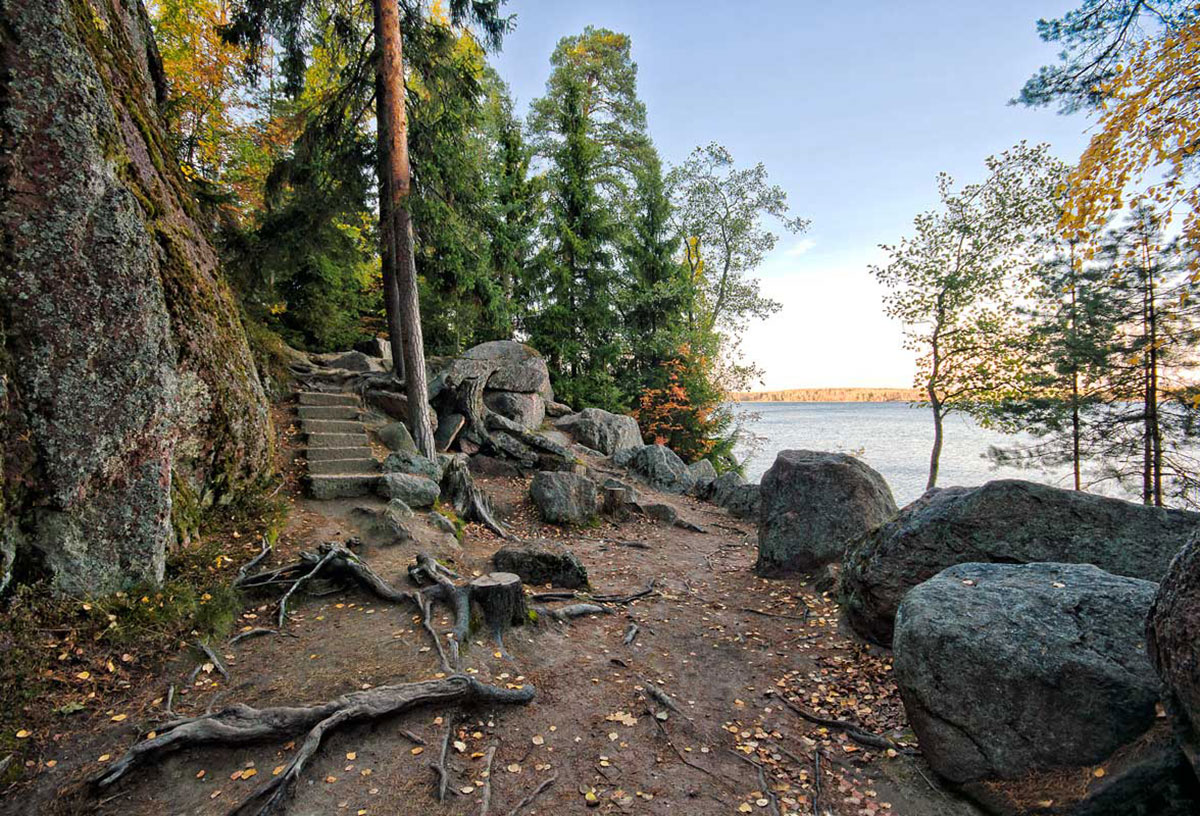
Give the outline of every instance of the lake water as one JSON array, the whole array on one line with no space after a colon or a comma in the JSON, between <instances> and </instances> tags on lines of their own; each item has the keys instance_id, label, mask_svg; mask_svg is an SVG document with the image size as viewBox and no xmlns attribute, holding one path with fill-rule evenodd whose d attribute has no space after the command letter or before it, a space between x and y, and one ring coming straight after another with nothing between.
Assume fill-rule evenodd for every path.
<instances>
[{"instance_id":1,"label":"lake water","mask_svg":"<svg viewBox=\"0 0 1200 816\"><path fill-rule=\"evenodd\" d=\"M757 483L782 449L804 449L855 454L885 477L900 507L922 495L927 480L929 455L933 437L932 415L928 407L914 407L904 403L736 403L735 411L759 414L747 427L762 440L746 464L746 478ZM945 420L945 435L938 486L974 486L997 478L1021 478L1070 488L1070 472L1065 468L1053 474L1014 468L995 468L985 457L990 445L1008 446L1023 440L1021 435L1016 437L981 428L969 417L953 414ZM738 457L746 455L747 447L743 447Z\"/></svg>"}]
</instances>

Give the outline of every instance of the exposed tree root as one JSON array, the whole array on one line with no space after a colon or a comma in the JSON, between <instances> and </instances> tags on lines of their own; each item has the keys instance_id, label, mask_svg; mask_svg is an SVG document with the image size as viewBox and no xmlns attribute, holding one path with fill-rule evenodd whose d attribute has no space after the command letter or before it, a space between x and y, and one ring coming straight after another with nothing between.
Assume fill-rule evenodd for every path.
<instances>
[{"instance_id":1,"label":"exposed tree root","mask_svg":"<svg viewBox=\"0 0 1200 816\"><path fill-rule=\"evenodd\" d=\"M604 606L588 603L570 604L557 609L551 609L544 607L533 607L539 619L544 616L560 622L566 622L579 617L596 614L612 614L612 610Z\"/></svg>"},{"instance_id":2,"label":"exposed tree root","mask_svg":"<svg viewBox=\"0 0 1200 816\"><path fill-rule=\"evenodd\" d=\"M457 514L466 521L476 521L503 539L508 539L512 536L507 530L495 517L490 500L474 482L467 465L461 458L455 456L447 466L442 477L441 488L443 498L453 506Z\"/></svg>"},{"instance_id":3,"label":"exposed tree root","mask_svg":"<svg viewBox=\"0 0 1200 816\"><path fill-rule=\"evenodd\" d=\"M631 622L628 627L623 639L623 644L627 646L633 643L639 633L640 629L636 623Z\"/></svg>"},{"instance_id":4,"label":"exposed tree root","mask_svg":"<svg viewBox=\"0 0 1200 816\"><path fill-rule=\"evenodd\" d=\"M322 556L312 568L292 583L279 602L277 626L282 628L287 618L287 605L288 601L298 588L311 579L330 561L337 556L339 551L344 549L336 545L328 547Z\"/></svg>"},{"instance_id":5,"label":"exposed tree root","mask_svg":"<svg viewBox=\"0 0 1200 816\"><path fill-rule=\"evenodd\" d=\"M778 699L795 714L808 722L825 727L843 731L853 740L864 746L883 750L892 749L900 753L912 755L919 752L902 745L889 738L869 732L852 723L846 721L826 718L815 715L805 710L792 702L782 695L778 695Z\"/></svg>"},{"instance_id":6,"label":"exposed tree root","mask_svg":"<svg viewBox=\"0 0 1200 816\"><path fill-rule=\"evenodd\" d=\"M623 605L648 596L654 594L657 581L651 581L646 588L638 592L626 595L592 595L591 600L600 603L605 603Z\"/></svg>"},{"instance_id":7,"label":"exposed tree root","mask_svg":"<svg viewBox=\"0 0 1200 816\"><path fill-rule=\"evenodd\" d=\"M780 816L780 811L778 798L774 792L770 789L765 770L762 764L739 752L731 750L728 752L739 760L751 765L756 768L759 784L759 788L767 798L772 816Z\"/></svg>"},{"instance_id":8,"label":"exposed tree root","mask_svg":"<svg viewBox=\"0 0 1200 816\"><path fill-rule=\"evenodd\" d=\"M660 689L651 681L648 678L640 677L643 687L648 695L661 705L676 713L681 713L681 709L671 696Z\"/></svg>"},{"instance_id":9,"label":"exposed tree root","mask_svg":"<svg viewBox=\"0 0 1200 816\"><path fill-rule=\"evenodd\" d=\"M284 631L263 627L256 627L235 635L229 639L228 645L232 646L244 640L267 635L285 635L295 637L295 635Z\"/></svg>"},{"instance_id":10,"label":"exposed tree root","mask_svg":"<svg viewBox=\"0 0 1200 816\"><path fill-rule=\"evenodd\" d=\"M480 816L488 816L490 808L492 788L492 766L496 751L496 746L490 746L486 753L485 762L485 768L483 773L484 785L480 812Z\"/></svg>"},{"instance_id":11,"label":"exposed tree root","mask_svg":"<svg viewBox=\"0 0 1200 816\"><path fill-rule=\"evenodd\" d=\"M228 682L231 678L230 674L220 657L209 645L199 640L195 644L195 648L203 654L214 669ZM205 667L205 663L199 663L192 671L188 679L189 684L194 683L197 676Z\"/></svg>"},{"instance_id":12,"label":"exposed tree root","mask_svg":"<svg viewBox=\"0 0 1200 816\"><path fill-rule=\"evenodd\" d=\"M514 690L487 685L467 675L455 675L442 679L382 686L346 694L325 703L306 707L273 707L258 709L244 705L234 705L210 715L174 721L163 726L156 737L137 744L92 782L97 789L107 788L121 779L130 771L167 753L200 745L233 746L293 736L307 730L307 736L289 766L233 811L240 816L273 814L281 811L307 764L315 754L327 734L348 723L396 715L422 706L455 703L490 703L525 704L533 698L536 690L530 685Z\"/></svg>"},{"instance_id":13,"label":"exposed tree root","mask_svg":"<svg viewBox=\"0 0 1200 816\"><path fill-rule=\"evenodd\" d=\"M448 750L454 730L454 723L449 717L445 717L446 725L446 732L442 744L440 756L437 762L429 764L437 775L437 798L439 803L444 802L449 781L449 775L446 765Z\"/></svg>"},{"instance_id":14,"label":"exposed tree root","mask_svg":"<svg viewBox=\"0 0 1200 816\"><path fill-rule=\"evenodd\" d=\"M261 544L261 551L253 558L239 569L233 583L234 587L240 587L250 574L267 556L271 551L271 547L266 537L263 537Z\"/></svg>"},{"instance_id":15,"label":"exposed tree root","mask_svg":"<svg viewBox=\"0 0 1200 816\"><path fill-rule=\"evenodd\" d=\"M553 785L557 778L557 774L553 774L541 783L527 796L520 801L508 814L508 816L519 816L520 812L533 803L541 793Z\"/></svg>"}]
</instances>

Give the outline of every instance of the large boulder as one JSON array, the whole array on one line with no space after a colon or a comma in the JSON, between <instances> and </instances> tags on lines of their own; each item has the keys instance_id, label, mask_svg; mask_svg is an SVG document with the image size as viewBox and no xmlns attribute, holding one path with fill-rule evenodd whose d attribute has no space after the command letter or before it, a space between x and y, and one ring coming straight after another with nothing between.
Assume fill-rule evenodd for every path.
<instances>
[{"instance_id":1,"label":"large boulder","mask_svg":"<svg viewBox=\"0 0 1200 816\"><path fill-rule=\"evenodd\" d=\"M523 427L531 430L539 428L545 419L546 413L546 403L538 393L525 393L509 391L485 391L483 398L485 406L500 415L517 423Z\"/></svg>"},{"instance_id":2,"label":"large boulder","mask_svg":"<svg viewBox=\"0 0 1200 816\"><path fill-rule=\"evenodd\" d=\"M636 449L629 463L629 468L653 488L670 493L685 493L693 487L695 478L682 459L669 448L663 445L655 444Z\"/></svg>"},{"instance_id":3,"label":"large boulder","mask_svg":"<svg viewBox=\"0 0 1200 816\"><path fill-rule=\"evenodd\" d=\"M1018 563L1044 562L1089 563L1113 574L1156 581L1161 580L1173 555L1179 550L1200 521L1200 514L1152 507L1018 480L999 480L974 488L950 488L932 491L903 509L894 519L876 528L847 549L842 578L845 606L850 623L864 638L889 646L896 609L907 590L953 564L971 562Z\"/></svg>"},{"instance_id":4,"label":"large boulder","mask_svg":"<svg viewBox=\"0 0 1200 816\"><path fill-rule=\"evenodd\" d=\"M538 585L546 584L571 589L586 587L588 583L588 575L585 567L576 555L559 545L538 543L503 547L494 554L492 559L496 570L516 574L527 584Z\"/></svg>"},{"instance_id":5,"label":"large boulder","mask_svg":"<svg viewBox=\"0 0 1200 816\"><path fill-rule=\"evenodd\" d=\"M416 453L417 449L414 441L406 425L402 422L392 422L383 426L377 433L380 441L391 451Z\"/></svg>"},{"instance_id":6,"label":"large boulder","mask_svg":"<svg viewBox=\"0 0 1200 816\"><path fill-rule=\"evenodd\" d=\"M272 464L269 409L233 296L208 233L213 218L200 207L180 169L163 117L168 85L142 3L80 3L63 0L8 0L0 6L0 134L0 324L0 547L24 563L19 574L45 573L55 591L77 596L102 595L138 582L161 582L168 548L195 535L204 508L259 489Z\"/></svg>"},{"instance_id":7,"label":"large boulder","mask_svg":"<svg viewBox=\"0 0 1200 816\"><path fill-rule=\"evenodd\" d=\"M695 480L691 492L696 495L702 497L707 494L718 475L714 465L710 459L702 459L689 465L689 470Z\"/></svg>"},{"instance_id":8,"label":"large boulder","mask_svg":"<svg viewBox=\"0 0 1200 816\"><path fill-rule=\"evenodd\" d=\"M437 482L426 476L398 472L384 474L379 480L378 492L385 498L398 499L411 508L428 508L436 502L440 495L440 490Z\"/></svg>"},{"instance_id":9,"label":"large boulder","mask_svg":"<svg viewBox=\"0 0 1200 816\"><path fill-rule=\"evenodd\" d=\"M786 449L780 452L760 482L759 548L756 570L760 575L776 575L792 571L812 572L824 565L841 559L848 543L894 516L898 510L889 487L881 475L857 458L846 454Z\"/></svg>"},{"instance_id":10,"label":"large boulder","mask_svg":"<svg viewBox=\"0 0 1200 816\"><path fill-rule=\"evenodd\" d=\"M1147 626L1148 645L1151 661L1169 693L1169 705L1184 751L1200 776L1200 532L1199 530L1173 560L1154 600Z\"/></svg>"},{"instance_id":11,"label":"large boulder","mask_svg":"<svg viewBox=\"0 0 1200 816\"><path fill-rule=\"evenodd\" d=\"M598 509L598 498L596 484L585 476L571 472L541 471L534 476L530 486L530 496L544 521L557 524L587 524L596 516Z\"/></svg>"},{"instance_id":12,"label":"large boulder","mask_svg":"<svg viewBox=\"0 0 1200 816\"><path fill-rule=\"evenodd\" d=\"M640 431L635 419L631 416L616 414L597 408L586 408L578 413L563 417L555 421L554 426L572 434L578 442L607 456L611 456L621 450L637 448L643 445Z\"/></svg>"},{"instance_id":13,"label":"large boulder","mask_svg":"<svg viewBox=\"0 0 1200 816\"><path fill-rule=\"evenodd\" d=\"M489 390L540 394L545 401L553 401L554 395L550 383L549 372L544 360L538 352L530 346L509 340L484 342L461 354L462 359L484 361L496 364L496 368L487 381L486 386Z\"/></svg>"},{"instance_id":14,"label":"large boulder","mask_svg":"<svg viewBox=\"0 0 1200 816\"><path fill-rule=\"evenodd\" d=\"M384 473L402 473L422 476L440 484L443 473L443 468L441 464L413 451L402 451L391 453L383 462L382 469Z\"/></svg>"},{"instance_id":15,"label":"large boulder","mask_svg":"<svg viewBox=\"0 0 1200 816\"><path fill-rule=\"evenodd\" d=\"M749 483L739 474L731 470L716 478L705 492L709 501L725 509L732 515L738 518L758 520L760 512L761 489L759 484Z\"/></svg>"},{"instance_id":16,"label":"large boulder","mask_svg":"<svg viewBox=\"0 0 1200 816\"><path fill-rule=\"evenodd\" d=\"M1144 620L1158 586L1153 582L1112 575L1090 565L1038 563L1021 565L971 563L953 566L909 591L896 616L894 647L895 679L924 757L938 774L958 784L1019 777L1053 768L1087 766L1099 763L1146 731L1155 721L1160 686L1145 651Z\"/></svg>"}]
</instances>

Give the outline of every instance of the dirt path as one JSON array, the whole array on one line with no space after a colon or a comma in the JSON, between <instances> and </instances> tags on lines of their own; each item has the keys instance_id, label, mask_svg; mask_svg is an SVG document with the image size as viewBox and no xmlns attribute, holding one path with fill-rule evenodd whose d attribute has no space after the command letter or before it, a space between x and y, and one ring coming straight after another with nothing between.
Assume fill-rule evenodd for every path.
<instances>
[{"instance_id":1,"label":"dirt path","mask_svg":"<svg viewBox=\"0 0 1200 816\"><path fill-rule=\"evenodd\" d=\"M607 615L521 627L507 638L508 661L482 635L468 645L463 665L479 679L502 686L533 683L538 692L530 706L420 711L338 732L326 741L298 787L290 811L295 814L480 814L485 756L494 747L490 814L506 814L552 774L557 780L522 813L731 814L974 814L974 810L938 789L916 758L855 743L843 731L807 723L780 702L780 694L820 717L851 720L868 731L911 744L885 652L868 650L842 634L835 605L798 579L764 581L753 574L754 528L703 502L660 495L709 533L690 532L640 519L569 532L538 523L527 500L527 480L487 477L479 481L521 538L561 540L583 559L596 592L631 593L654 583L655 593ZM40 774L32 787L0 800L0 813L49 811L57 790L112 761L163 718L165 689L175 683L174 713L190 716L237 701L257 706L311 703L370 686L438 677L438 660L411 609L391 606L354 589L295 601L285 637L260 637L221 650L232 680L204 669L189 687L192 658L180 656L162 678L138 690L96 730L63 738L55 766ZM299 740L244 748L186 750L136 773L98 804L93 800L81 810L125 816L226 813L289 759ZM486 571L499 539L475 525L468 526L462 546L418 517L416 542L384 547L366 537L365 555L378 574L400 587L418 550L430 551L465 575ZM362 537L355 506L383 506L379 499L312 502L295 495L295 509L271 563L280 564L323 541ZM440 806L435 799L431 759L439 753L446 727L452 727L450 798ZM238 629L271 624L276 598L261 595L240 617ZM680 712L668 712L641 689L652 682L679 702ZM434 620L442 633L453 623L443 609ZM632 622L639 630L631 645L623 642Z\"/></svg>"}]
</instances>

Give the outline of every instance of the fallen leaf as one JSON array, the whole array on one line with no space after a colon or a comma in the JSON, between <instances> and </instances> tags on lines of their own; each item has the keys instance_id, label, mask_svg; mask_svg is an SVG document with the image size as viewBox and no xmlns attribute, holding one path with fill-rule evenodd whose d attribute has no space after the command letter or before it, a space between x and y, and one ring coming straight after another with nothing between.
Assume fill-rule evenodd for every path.
<instances>
[{"instance_id":1,"label":"fallen leaf","mask_svg":"<svg viewBox=\"0 0 1200 816\"><path fill-rule=\"evenodd\" d=\"M25 739L31 736L32 732L25 729L21 729L16 732L16 738L21 739Z\"/></svg>"}]
</instances>

